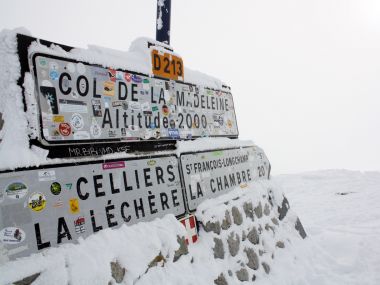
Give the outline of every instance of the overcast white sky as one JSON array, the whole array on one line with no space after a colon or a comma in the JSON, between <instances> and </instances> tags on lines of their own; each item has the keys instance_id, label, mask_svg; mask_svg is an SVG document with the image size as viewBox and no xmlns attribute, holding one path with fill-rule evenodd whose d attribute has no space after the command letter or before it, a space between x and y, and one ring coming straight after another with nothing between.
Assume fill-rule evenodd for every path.
<instances>
[{"instance_id":1,"label":"overcast white sky","mask_svg":"<svg viewBox=\"0 0 380 285\"><path fill-rule=\"evenodd\" d=\"M265 150L272 164L273 174L332 168L341 168L363 170L380 170L380 1L372 0L259 0L242 1L202 0L172 0L172 13L171 44L182 57L186 66L220 78L232 87L241 138L253 140ZM46 0L0 0L0 29L23 26L29 30L33 36L77 47L86 47L88 43L127 51L130 44L138 36L155 37L156 0L85 1L73 0L58 1Z\"/></svg>"}]
</instances>

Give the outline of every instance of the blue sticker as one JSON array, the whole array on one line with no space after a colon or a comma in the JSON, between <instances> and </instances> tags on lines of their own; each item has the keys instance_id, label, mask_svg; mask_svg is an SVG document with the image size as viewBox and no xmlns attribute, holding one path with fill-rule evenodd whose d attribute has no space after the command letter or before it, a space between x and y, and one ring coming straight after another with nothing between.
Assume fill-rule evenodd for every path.
<instances>
[{"instance_id":1,"label":"blue sticker","mask_svg":"<svg viewBox=\"0 0 380 285\"><path fill-rule=\"evenodd\" d=\"M178 139L180 138L179 131L178 129L174 128L168 128L168 132L169 136L170 137L174 139Z\"/></svg>"},{"instance_id":2,"label":"blue sticker","mask_svg":"<svg viewBox=\"0 0 380 285\"><path fill-rule=\"evenodd\" d=\"M142 78L139 76L134 74L133 73L131 78L133 82L137 83L141 83L142 82Z\"/></svg>"},{"instance_id":3,"label":"blue sticker","mask_svg":"<svg viewBox=\"0 0 380 285\"><path fill-rule=\"evenodd\" d=\"M49 77L53 80L58 80L59 76L58 72L56 70L52 70L51 72L50 70Z\"/></svg>"},{"instance_id":4,"label":"blue sticker","mask_svg":"<svg viewBox=\"0 0 380 285\"><path fill-rule=\"evenodd\" d=\"M151 129L157 128L156 127L155 123L151 123L150 126Z\"/></svg>"}]
</instances>

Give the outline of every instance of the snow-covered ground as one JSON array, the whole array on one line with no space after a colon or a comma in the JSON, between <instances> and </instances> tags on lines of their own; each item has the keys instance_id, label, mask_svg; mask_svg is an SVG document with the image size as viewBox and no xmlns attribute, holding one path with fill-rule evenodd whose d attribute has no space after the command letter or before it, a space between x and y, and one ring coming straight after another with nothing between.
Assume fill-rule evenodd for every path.
<instances>
[{"instance_id":1,"label":"snow-covered ground","mask_svg":"<svg viewBox=\"0 0 380 285\"><path fill-rule=\"evenodd\" d=\"M286 279L276 284L311 284L315 285L332 284L340 284L344 285L355 284L380 284L380 172L359 172L343 170L326 170L322 171L290 175L282 175L274 177L274 181L281 185L289 200L291 209L298 214L308 235L308 239L303 243L298 244L296 249L299 260L293 264L287 264L285 256L282 271Z\"/></svg>"},{"instance_id":2,"label":"snow-covered ground","mask_svg":"<svg viewBox=\"0 0 380 285\"><path fill-rule=\"evenodd\" d=\"M283 228L277 233L277 237L284 238L286 249L276 250L269 275L265 274L261 268L255 272L257 279L243 284L310 285L349 285L353 284L368 285L380 285L380 247L379 243L380 225L380 172L358 172L343 170L327 170L300 174L275 176L271 181L255 182L250 186L254 200L260 199L267 186L278 193L283 189L290 203L291 210L299 216L309 236L304 240L285 233ZM229 257L223 261L215 261L212 256L211 244L203 231L203 240L189 248L189 255L184 256L176 263L170 262L164 267L158 267L142 278L135 277L144 273L145 267L138 263L147 263L160 248L165 256L175 249L175 234L183 231L173 217L169 216L161 220L157 220L149 224L139 224L114 230L109 229L80 242L80 245L66 245L56 249L52 249L44 256L38 255L7 264L0 268L0 284L6 284L17 276L21 278L38 271L51 272L40 277L37 284L51 284L52 279L58 284L65 284L69 279L72 284L87 284L85 280L95 277L101 285L111 278L107 263L117 257L129 270L123 284L128 284L132 280L138 284L166 284L211 284L215 275L224 270L223 266L236 266L236 258ZM234 203L240 203L230 198L247 190L237 188L230 193L216 199L203 202L203 207L216 206L224 199L228 199ZM151 236L143 241L137 241L136 236ZM131 248L128 244L142 245ZM94 265L97 269L96 274L92 270ZM96 250L101 244L103 250ZM236 281L229 279L229 285ZM144 268L140 273L138 267Z\"/></svg>"}]
</instances>

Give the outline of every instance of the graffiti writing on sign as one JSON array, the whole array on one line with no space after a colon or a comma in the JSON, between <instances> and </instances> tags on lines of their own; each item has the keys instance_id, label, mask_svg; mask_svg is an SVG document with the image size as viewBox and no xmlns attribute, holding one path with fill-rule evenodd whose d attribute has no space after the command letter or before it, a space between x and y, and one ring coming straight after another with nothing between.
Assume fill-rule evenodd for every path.
<instances>
[{"instance_id":1,"label":"graffiti writing on sign","mask_svg":"<svg viewBox=\"0 0 380 285\"><path fill-rule=\"evenodd\" d=\"M141 221L148 221L169 213L179 216L185 213L185 208L176 156L162 156L128 160L104 161L52 167L48 169L19 171L19 175L23 177L23 182L14 182L14 177L8 173L0 173L0 189L9 189L17 194L7 194L10 199L4 199L2 206L13 205L8 208L7 217L24 215L31 216L31 220L23 224L16 225L21 228L14 227L14 222L0 216L0 224L5 227L0 233L0 239L7 247L24 242L29 248L22 252L22 256L59 244L73 241L104 229L118 227L125 223L131 224ZM39 189L26 197L25 189ZM15 201L23 206L26 202L27 207L14 207ZM24 196L16 201L12 195Z\"/></svg>"},{"instance_id":2,"label":"graffiti writing on sign","mask_svg":"<svg viewBox=\"0 0 380 285\"><path fill-rule=\"evenodd\" d=\"M253 147L215 151L187 154L181 154L181 163L189 208L192 212L203 200L216 197L229 191L238 186L246 187L246 184L257 178L258 174L256 167L257 161L255 151Z\"/></svg>"},{"instance_id":3,"label":"graffiti writing on sign","mask_svg":"<svg viewBox=\"0 0 380 285\"><path fill-rule=\"evenodd\" d=\"M82 146L84 147L71 147L73 146L68 147L68 156L72 157L91 156L100 156L108 154L116 153L121 152L128 152L129 148L129 146L125 145L121 146L115 147L112 146L102 147L96 147L92 146L88 147Z\"/></svg>"},{"instance_id":4,"label":"graffiti writing on sign","mask_svg":"<svg viewBox=\"0 0 380 285\"><path fill-rule=\"evenodd\" d=\"M64 143L69 144L88 141L101 142L111 141L141 140L186 139L204 136L223 136L236 137L238 133L232 96L230 91L214 90L199 86L166 79L156 78L124 71L105 68L50 55L35 53L33 57L41 115L43 143L48 144ZM174 56L162 55L154 53L153 61L156 67L163 72L175 73L178 78L183 76L183 67L182 60ZM48 71L54 69L54 79L47 77ZM171 64L166 67L168 59ZM45 65L37 64L42 61Z\"/></svg>"}]
</instances>

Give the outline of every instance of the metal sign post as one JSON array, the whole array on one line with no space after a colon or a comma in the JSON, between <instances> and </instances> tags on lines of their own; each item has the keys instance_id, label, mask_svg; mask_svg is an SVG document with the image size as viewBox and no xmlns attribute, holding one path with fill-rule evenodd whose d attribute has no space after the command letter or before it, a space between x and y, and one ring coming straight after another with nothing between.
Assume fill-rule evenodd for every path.
<instances>
[{"instance_id":1,"label":"metal sign post","mask_svg":"<svg viewBox=\"0 0 380 285\"><path fill-rule=\"evenodd\" d=\"M170 43L170 20L171 4L171 0L157 0L157 9L156 30L156 40L165 43L169 45Z\"/></svg>"}]
</instances>

